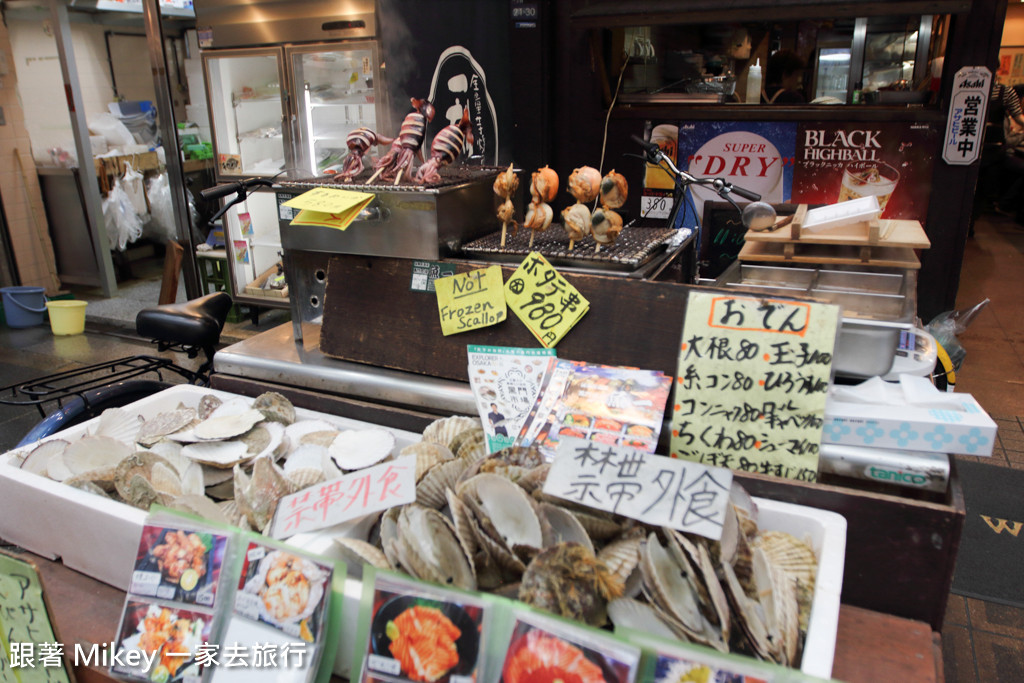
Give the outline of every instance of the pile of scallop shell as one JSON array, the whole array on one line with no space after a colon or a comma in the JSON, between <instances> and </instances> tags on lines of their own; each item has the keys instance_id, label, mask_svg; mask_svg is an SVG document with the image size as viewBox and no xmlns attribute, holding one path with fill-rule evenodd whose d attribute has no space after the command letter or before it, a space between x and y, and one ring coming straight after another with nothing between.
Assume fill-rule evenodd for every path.
<instances>
[{"instance_id":1,"label":"pile of scallop shell","mask_svg":"<svg viewBox=\"0 0 1024 683\"><path fill-rule=\"evenodd\" d=\"M386 429L347 430L321 419L296 420L295 407L282 395L270 391L254 399L237 396L224 401L212 393L203 395L195 408L182 405L145 420L134 412L118 408L106 410L89 430L73 441L56 437L27 450L21 456L20 468L84 490L147 510L155 503L220 522L263 531L269 525L280 497L391 457L396 437Z\"/></svg>"},{"instance_id":2,"label":"pile of scallop shell","mask_svg":"<svg viewBox=\"0 0 1024 683\"><path fill-rule=\"evenodd\" d=\"M384 429L345 430L323 420L296 420L294 408L284 397L268 392L254 401L239 397L223 402L207 394L195 409L182 406L146 421L119 410L106 411L89 433L71 443L58 438L40 444L23 456L22 468L145 509L154 502L243 527L266 530L281 496L396 456L416 456L416 502L384 511L366 539L336 536L332 539L353 575L359 576L363 565L398 570L424 580L466 589L492 591L594 626L616 624L798 667L814 592L817 561L811 546L784 532L758 530L755 502L735 483L720 542L653 526L548 496L542 490L550 466L535 449L511 447L489 455L480 419L456 416L437 420L424 430L421 441L397 449L394 434Z\"/></svg>"},{"instance_id":3,"label":"pile of scallop shell","mask_svg":"<svg viewBox=\"0 0 1024 683\"><path fill-rule=\"evenodd\" d=\"M542 490L550 466L535 449L511 447L487 456L483 448L484 434L478 421L454 416L429 425L421 443L406 447L401 454L417 454L417 502L385 511L368 542L344 537L334 539L351 568L365 564L402 571L420 579L471 590L485 590L512 597L548 611L597 626L614 623L709 646L724 652L741 652L794 667L798 666L809 619L818 562L810 545L782 531L758 531L755 502L737 485L733 487L723 539L715 541L665 528L653 528L628 519L547 496Z\"/></svg>"}]
</instances>

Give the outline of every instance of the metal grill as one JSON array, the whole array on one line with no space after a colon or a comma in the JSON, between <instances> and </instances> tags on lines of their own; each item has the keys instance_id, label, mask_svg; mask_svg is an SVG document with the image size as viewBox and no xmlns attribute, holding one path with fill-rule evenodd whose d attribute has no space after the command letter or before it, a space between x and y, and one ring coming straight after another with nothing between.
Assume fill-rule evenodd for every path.
<instances>
[{"instance_id":1,"label":"metal grill","mask_svg":"<svg viewBox=\"0 0 1024 683\"><path fill-rule=\"evenodd\" d=\"M387 192L431 193L438 194L469 183L479 182L484 179L493 178L507 169L494 166L446 166L438 170L442 181L428 185L418 184L404 176L398 184L377 179L371 184L366 184L365 181L370 179L373 173L372 169L367 169L351 182L346 183L334 181L335 176L322 176L306 179L277 181L281 187L298 190L308 190L317 187L333 187L355 191L376 193Z\"/></svg>"},{"instance_id":2,"label":"metal grill","mask_svg":"<svg viewBox=\"0 0 1024 683\"><path fill-rule=\"evenodd\" d=\"M485 236L462 246L462 253L497 261L517 262L532 251L538 251L553 265L571 266L604 270L633 271L643 266L665 250L667 242L677 232L669 228L653 228L631 227L623 230L612 245L601 245L600 251L596 250L596 241L590 236L575 242L573 250L569 251L569 237L560 224L552 224L549 229L534 236L532 248L529 243L531 230L520 227L515 236L508 230L505 246L501 246L501 235L500 231Z\"/></svg>"}]
</instances>

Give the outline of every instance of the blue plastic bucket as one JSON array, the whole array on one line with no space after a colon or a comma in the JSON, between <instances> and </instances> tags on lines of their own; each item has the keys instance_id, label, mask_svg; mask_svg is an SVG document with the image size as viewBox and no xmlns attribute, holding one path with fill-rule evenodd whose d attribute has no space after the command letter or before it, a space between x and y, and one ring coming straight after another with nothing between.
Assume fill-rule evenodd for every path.
<instances>
[{"instance_id":1,"label":"blue plastic bucket","mask_svg":"<svg viewBox=\"0 0 1024 683\"><path fill-rule=\"evenodd\" d=\"M44 288L29 286L13 286L0 288L2 296L7 325L13 328L23 328L43 324L45 320L46 307L45 302Z\"/></svg>"}]
</instances>

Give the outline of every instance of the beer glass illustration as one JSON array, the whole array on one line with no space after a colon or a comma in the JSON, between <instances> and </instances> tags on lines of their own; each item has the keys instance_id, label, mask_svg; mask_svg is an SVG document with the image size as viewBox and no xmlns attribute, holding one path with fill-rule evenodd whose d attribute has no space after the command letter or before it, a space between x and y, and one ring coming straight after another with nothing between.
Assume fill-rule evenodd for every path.
<instances>
[{"instance_id":1,"label":"beer glass illustration","mask_svg":"<svg viewBox=\"0 0 1024 683\"><path fill-rule=\"evenodd\" d=\"M675 163L677 162L678 126L674 124L660 124L652 130L650 142L657 144L663 153ZM644 188L674 189L674 179L664 168L648 163L646 169Z\"/></svg>"},{"instance_id":2,"label":"beer glass illustration","mask_svg":"<svg viewBox=\"0 0 1024 683\"><path fill-rule=\"evenodd\" d=\"M890 165L884 162L860 162L850 166L844 170L842 183L837 201L840 202L868 196L877 196L880 212L884 212L889 199L900 179L900 173Z\"/></svg>"}]
</instances>

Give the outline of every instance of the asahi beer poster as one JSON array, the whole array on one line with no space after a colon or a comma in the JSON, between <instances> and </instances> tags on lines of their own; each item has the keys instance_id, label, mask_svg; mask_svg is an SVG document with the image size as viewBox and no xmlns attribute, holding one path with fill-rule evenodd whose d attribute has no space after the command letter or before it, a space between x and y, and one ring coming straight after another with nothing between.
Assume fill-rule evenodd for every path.
<instances>
[{"instance_id":1,"label":"asahi beer poster","mask_svg":"<svg viewBox=\"0 0 1024 683\"><path fill-rule=\"evenodd\" d=\"M677 155L677 167L699 178L721 178L728 182L761 195L764 202L775 203L786 202L793 184L793 164L797 133L797 123L784 122L698 121L681 123L678 130ZM696 215L689 208L682 226L692 228L703 216L704 201L722 201L711 188L692 186L690 190ZM740 203L746 203L744 199L733 196Z\"/></svg>"},{"instance_id":2,"label":"asahi beer poster","mask_svg":"<svg viewBox=\"0 0 1024 683\"><path fill-rule=\"evenodd\" d=\"M798 124L791 202L815 205L829 204L870 195L877 196L884 218L923 220L926 216L931 179L939 133L932 124L903 122L843 123L805 122Z\"/></svg>"}]
</instances>

